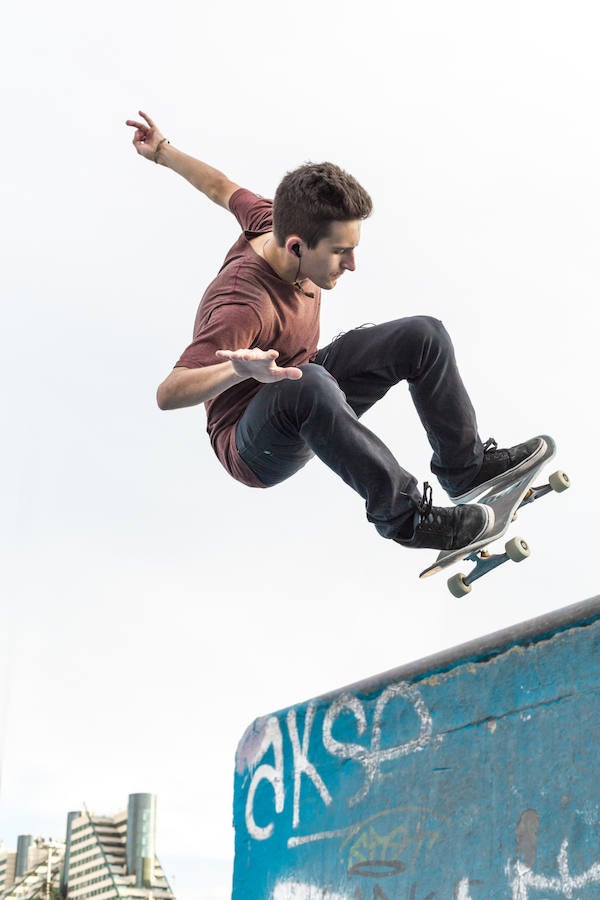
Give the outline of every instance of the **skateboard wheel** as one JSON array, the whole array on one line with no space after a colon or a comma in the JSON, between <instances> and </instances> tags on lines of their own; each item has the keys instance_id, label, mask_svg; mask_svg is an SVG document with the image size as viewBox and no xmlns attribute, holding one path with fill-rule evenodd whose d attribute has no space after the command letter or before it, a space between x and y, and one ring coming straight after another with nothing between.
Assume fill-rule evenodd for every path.
<instances>
[{"instance_id":1,"label":"skateboard wheel","mask_svg":"<svg viewBox=\"0 0 600 900\"><path fill-rule=\"evenodd\" d=\"M473 587L465 582L465 576L461 573L457 573L447 580L447 585L449 590L452 595L457 598L462 597L470 592Z\"/></svg>"},{"instance_id":2,"label":"skateboard wheel","mask_svg":"<svg viewBox=\"0 0 600 900\"><path fill-rule=\"evenodd\" d=\"M549 476L549 483L552 490L559 493L565 491L570 487L570 480L568 475L563 471L560 470L553 473Z\"/></svg>"},{"instance_id":3,"label":"skateboard wheel","mask_svg":"<svg viewBox=\"0 0 600 900\"><path fill-rule=\"evenodd\" d=\"M526 541L520 537L514 537L505 544L505 551L510 560L516 562L520 562L530 556L530 548Z\"/></svg>"}]
</instances>

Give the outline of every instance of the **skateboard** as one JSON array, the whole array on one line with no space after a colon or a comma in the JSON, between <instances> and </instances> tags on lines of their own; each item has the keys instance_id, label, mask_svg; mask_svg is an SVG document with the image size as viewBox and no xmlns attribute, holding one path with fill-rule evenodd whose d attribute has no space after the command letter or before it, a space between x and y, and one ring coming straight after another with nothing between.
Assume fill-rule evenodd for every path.
<instances>
[{"instance_id":1,"label":"skateboard","mask_svg":"<svg viewBox=\"0 0 600 900\"><path fill-rule=\"evenodd\" d=\"M475 564L468 575L457 573L448 580L448 587L453 596L460 597L469 593L473 582L508 561L521 562L530 555L529 545L522 537L514 537L507 541L504 553L489 553L486 548L505 534L521 508L552 492L560 493L569 488L571 482L564 471L556 471L551 474L546 484L534 488L533 483L540 471L555 456L556 448L554 440L546 435L540 435L546 447L536 461L516 476L500 476L494 485L474 502L489 505L493 509L495 518L494 525L475 542L463 548L440 552L435 562L420 574L420 578L430 577L462 559Z\"/></svg>"}]
</instances>

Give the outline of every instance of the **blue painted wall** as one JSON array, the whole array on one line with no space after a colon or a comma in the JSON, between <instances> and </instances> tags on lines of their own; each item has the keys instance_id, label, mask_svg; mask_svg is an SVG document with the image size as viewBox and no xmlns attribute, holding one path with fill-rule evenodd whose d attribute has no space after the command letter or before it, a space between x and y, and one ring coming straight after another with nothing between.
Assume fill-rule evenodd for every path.
<instances>
[{"instance_id":1,"label":"blue painted wall","mask_svg":"<svg viewBox=\"0 0 600 900\"><path fill-rule=\"evenodd\" d=\"M451 900L600 898L600 603L582 604L581 621L554 619L551 630L521 626L521 632L457 650L455 656L416 666L413 675L397 671L255 721L243 737L237 752L234 797L236 840L233 900Z\"/></svg>"}]
</instances>

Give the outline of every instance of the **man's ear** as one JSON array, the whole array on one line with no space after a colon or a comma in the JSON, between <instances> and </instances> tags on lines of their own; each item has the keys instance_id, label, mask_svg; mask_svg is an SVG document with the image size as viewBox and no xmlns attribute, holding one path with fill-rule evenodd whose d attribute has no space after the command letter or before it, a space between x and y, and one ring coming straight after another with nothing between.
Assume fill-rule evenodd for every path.
<instances>
[{"instance_id":1,"label":"man's ear","mask_svg":"<svg viewBox=\"0 0 600 900\"><path fill-rule=\"evenodd\" d=\"M295 256L300 259L302 256L302 242L300 238L296 235L291 235L286 241L286 247L287 251Z\"/></svg>"}]
</instances>

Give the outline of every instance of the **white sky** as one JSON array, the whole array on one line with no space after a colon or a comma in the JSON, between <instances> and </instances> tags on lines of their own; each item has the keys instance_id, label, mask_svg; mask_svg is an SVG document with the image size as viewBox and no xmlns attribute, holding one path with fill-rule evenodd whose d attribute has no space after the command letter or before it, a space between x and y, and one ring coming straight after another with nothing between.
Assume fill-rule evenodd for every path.
<instances>
[{"instance_id":1,"label":"white sky","mask_svg":"<svg viewBox=\"0 0 600 900\"><path fill-rule=\"evenodd\" d=\"M67 812L86 802L95 812L116 812L136 790L159 794L158 852L180 900L225 900L230 890L233 761L237 740L255 717L595 594L598 491L592 456L600 438L597 411L600 160L598 18L595 2L388 2L215 4L109 1L95 5L35 0L5 10L0 38L0 74L3 87L0 186L3 414L2 467L2 714L5 724L0 836L10 848L22 832L63 837ZM421 583L416 577L432 556L383 541L365 520L361 501L316 461L277 490L252 492L229 479L209 450L202 409L159 413L154 391L188 342L197 303L238 232L235 221L171 173L136 157L124 119L147 110L174 144L224 170L234 181L270 196L284 172L307 160L333 159L357 176L374 197L375 214L363 227L357 270L324 296L322 343L354 325L423 312L442 318L451 334L485 437L493 435L503 447L544 431L553 434L574 488L523 513L518 526L534 553L520 569L506 566L477 585L469 599L453 601L441 576ZM404 385L398 387L366 419L421 481L429 478L429 449Z\"/></svg>"}]
</instances>

